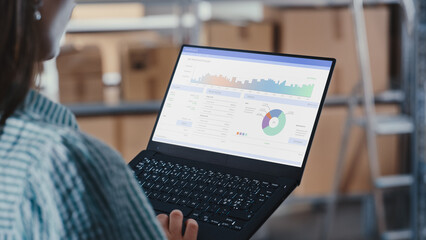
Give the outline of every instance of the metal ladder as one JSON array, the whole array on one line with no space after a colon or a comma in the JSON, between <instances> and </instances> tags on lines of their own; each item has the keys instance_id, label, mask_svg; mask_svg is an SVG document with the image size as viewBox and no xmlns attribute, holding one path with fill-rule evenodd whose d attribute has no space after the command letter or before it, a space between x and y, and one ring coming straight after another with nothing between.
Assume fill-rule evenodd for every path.
<instances>
[{"instance_id":1,"label":"metal ladder","mask_svg":"<svg viewBox=\"0 0 426 240\"><path fill-rule=\"evenodd\" d=\"M331 193L328 200L327 211L322 239L329 239L333 220L335 214L339 187L343 173L344 162L349 140L351 128L356 125L363 127L365 131L369 164L369 169L373 187L372 193L374 201L374 206L377 228L379 233L383 239L412 239L411 231L388 231L386 227L383 191L390 188L409 187L413 186L413 176L410 174L386 176L381 176L377 148L376 137L379 135L388 135L411 134L414 130L414 125L410 116L404 115L377 115L375 109L375 97L373 91L371 70L363 5L363 0L353 0L351 6L357 46L359 68L361 75L360 81L353 90L349 98L348 105L348 114L346 123L344 128L340 150L339 151L337 164ZM413 34L413 25L415 14L414 3L410 0L402 0L401 3L406 16L408 36ZM355 110L359 103L358 99L361 94L361 105L364 110L364 116L360 117L355 117Z\"/></svg>"}]
</instances>

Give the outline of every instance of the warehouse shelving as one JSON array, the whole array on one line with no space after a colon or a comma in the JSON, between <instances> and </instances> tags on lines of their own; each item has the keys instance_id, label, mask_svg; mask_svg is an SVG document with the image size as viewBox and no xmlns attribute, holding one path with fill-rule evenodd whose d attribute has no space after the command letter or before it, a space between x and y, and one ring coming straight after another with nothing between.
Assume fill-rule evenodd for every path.
<instances>
[{"instance_id":1,"label":"warehouse shelving","mask_svg":"<svg viewBox=\"0 0 426 240\"><path fill-rule=\"evenodd\" d=\"M70 20L70 21L67 27L67 33L83 33L106 32L134 31L153 30L172 30L178 28L180 23L180 17L173 15L162 15L158 16L148 16L139 18L131 19L125 19L127 18L119 19L106 19L74 20ZM195 23L195 17L191 14L185 14L182 18L182 27L186 28L190 28L194 27Z\"/></svg>"},{"instance_id":2,"label":"warehouse shelving","mask_svg":"<svg viewBox=\"0 0 426 240\"><path fill-rule=\"evenodd\" d=\"M415 74L415 84L413 84L413 95L411 96L411 100L414 104L411 110L415 115L414 122L416 127L416 131L412 138L412 151L414 156L413 159L412 164L416 171L414 175L415 179L414 187L412 188L413 204L415 207L414 211L418 213L418 217L413 217L414 231L418 234L414 235L419 239L426 239L426 118L425 114L426 102L426 95L425 91L426 87L426 9L426 0L418 0L417 8L419 12L417 28L415 35L414 51L416 54L416 64L413 64L410 70Z\"/></svg>"},{"instance_id":3,"label":"warehouse shelving","mask_svg":"<svg viewBox=\"0 0 426 240\"><path fill-rule=\"evenodd\" d=\"M161 106L161 101L154 101L132 102L121 101L115 104L109 104L101 102L97 103L83 103L65 104L77 117L88 116L114 115L137 114L155 113L159 111ZM402 103L404 96L401 91L394 91L385 92L376 96L375 101L376 104L398 104ZM325 101L325 106L331 107L335 107L349 104L347 96L328 96ZM361 99L358 99L357 105L361 104Z\"/></svg>"}]
</instances>

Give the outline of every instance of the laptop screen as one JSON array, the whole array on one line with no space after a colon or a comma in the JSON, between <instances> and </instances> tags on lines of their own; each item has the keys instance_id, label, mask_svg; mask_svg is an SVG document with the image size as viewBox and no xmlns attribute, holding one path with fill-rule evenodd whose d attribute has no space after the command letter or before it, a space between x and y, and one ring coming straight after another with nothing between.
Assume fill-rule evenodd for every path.
<instances>
[{"instance_id":1,"label":"laptop screen","mask_svg":"<svg viewBox=\"0 0 426 240\"><path fill-rule=\"evenodd\" d=\"M153 141L192 148L300 167L303 162L332 64L332 60L326 60L238 51L184 46L182 51L152 139Z\"/></svg>"}]
</instances>

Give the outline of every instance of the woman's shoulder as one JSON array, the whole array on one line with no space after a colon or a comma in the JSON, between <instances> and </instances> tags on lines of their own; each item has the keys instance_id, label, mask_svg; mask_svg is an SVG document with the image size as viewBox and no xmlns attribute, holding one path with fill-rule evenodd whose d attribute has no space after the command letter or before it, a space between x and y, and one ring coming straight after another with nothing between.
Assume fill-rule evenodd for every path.
<instances>
[{"instance_id":1,"label":"woman's shoulder","mask_svg":"<svg viewBox=\"0 0 426 240\"><path fill-rule=\"evenodd\" d=\"M78 128L61 126L31 119L12 119L8 119L8 123L3 130L3 134L0 136L1 140L1 144L5 144L9 153L15 155L14 153L27 156L31 161L33 165L52 165L53 161L59 164L66 162L73 164L95 165L102 164L114 165L118 164L122 165L124 162L119 153L101 141L85 133L81 132Z\"/></svg>"}]
</instances>

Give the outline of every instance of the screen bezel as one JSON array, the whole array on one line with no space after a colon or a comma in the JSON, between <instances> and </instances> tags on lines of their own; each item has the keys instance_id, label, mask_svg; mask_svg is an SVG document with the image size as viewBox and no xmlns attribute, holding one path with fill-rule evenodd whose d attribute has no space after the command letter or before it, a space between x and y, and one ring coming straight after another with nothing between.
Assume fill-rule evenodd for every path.
<instances>
[{"instance_id":1,"label":"screen bezel","mask_svg":"<svg viewBox=\"0 0 426 240\"><path fill-rule=\"evenodd\" d=\"M308 157L325 99L329 86L336 61L336 59L331 58L297 55L244 50L211 47L190 45L182 45L168 85L168 87L162 102L147 148L149 150L176 157L197 161L205 162L213 164L217 164L222 166L254 172L260 172L269 175L279 177L286 177L295 179L300 182ZM306 150L304 159L301 167L297 167L288 165L275 163L262 160L258 160L226 154L175 145L167 143L157 142L152 140L159 118L161 115L165 101L167 95L179 61L184 47L212 49L230 51L242 52L280 56L300 58L323 60L332 62L326 84L323 92L318 110Z\"/></svg>"}]
</instances>

